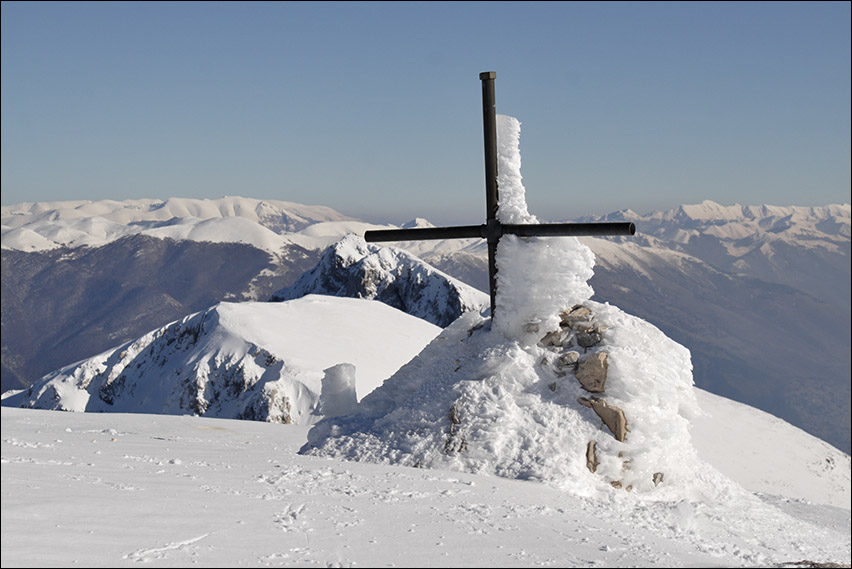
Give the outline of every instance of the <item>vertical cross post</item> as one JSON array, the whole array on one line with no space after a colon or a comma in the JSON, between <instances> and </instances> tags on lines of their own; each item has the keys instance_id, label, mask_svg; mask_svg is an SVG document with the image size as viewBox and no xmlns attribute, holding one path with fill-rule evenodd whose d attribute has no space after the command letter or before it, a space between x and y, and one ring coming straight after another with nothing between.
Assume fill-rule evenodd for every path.
<instances>
[{"instance_id":1,"label":"vertical cross post","mask_svg":"<svg viewBox=\"0 0 852 569\"><path fill-rule=\"evenodd\" d=\"M483 72L479 75L482 85L482 98L484 143L486 202L486 216L489 280L491 311L494 315L496 302L496 255L497 243L501 234L497 218L498 204L498 185L496 117L496 107L494 83L496 72Z\"/></svg>"},{"instance_id":2,"label":"vertical cross post","mask_svg":"<svg viewBox=\"0 0 852 569\"><path fill-rule=\"evenodd\" d=\"M634 224L629 222L599 223L523 224L501 224L497 217L499 201L498 196L498 179L496 117L494 81L496 77L496 72L483 72L479 75L482 85L484 142L485 154L486 214L486 224L465 226L379 230L366 231L363 238L368 242L378 242L441 239L466 238L486 238L488 247L489 282L492 321L495 315L497 284L496 254L499 238L507 234L523 237L578 236L600 236L633 235L636 229Z\"/></svg>"}]
</instances>

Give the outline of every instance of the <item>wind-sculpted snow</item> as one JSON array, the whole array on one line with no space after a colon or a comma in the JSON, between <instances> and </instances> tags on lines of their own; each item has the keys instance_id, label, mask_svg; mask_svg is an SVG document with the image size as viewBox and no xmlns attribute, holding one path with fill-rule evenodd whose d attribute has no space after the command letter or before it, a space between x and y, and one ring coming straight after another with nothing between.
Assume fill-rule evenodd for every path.
<instances>
[{"instance_id":1,"label":"wind-sculpted snow","mask_svg":"<svg viewBox=\"0 0 852 569\"><path fill-rule=\"evenodd\" d=\"M354 460L456 470L543 481L586 495L602 492L613 482L663 499L681 491L696 499L738 491L720 475L698 474L707 468L694 452L688 430L690 419L701 414L693 393L688 350L666 338L654 327L611 306L588 302L606 331L603 346L611 361L607 384L607 402L622 409L628 418L629 435L626 442L617 441L601 424L594 412L578 403L578 397L589 396L572 376L559 376L542 363L550 355L545 348L508 339L477 314L467 314L445 330L421 354L363 400L350 416L324 419L311 430L303 453ZM595 441L602 460L595 474L588 471L585 452L588 442ZM665 481L656 488L654 473L663 472Z\"/></svg>"},{"instance_id":2,"label":"wind-sculpted snow","mask_svg":"<svg viewBox=\"0 0 852 569\"><path fill-rule=\"evenodd\" d=\"M306 424L320 419L317 410L325 369L341 364L353 365L362 389L371 390L419 351L420 347L439 331L437 327L383 305L367 301L310 296L290 303L222 303L153 331L132 342L49 374L25 391L3 399L3 405L72 411L174 414ZM373 332L353 343L344 339L359 334L365 327Z\"/></svg>"},{"instance_id":3,"label":"wind-sculpted snow","mask_svg":"<svg viewBox=\"0 0 852 569\"><path fill-rule=\"evenodd\" d=\"M277 292L270 298L273 302L296 299L308 294L317 294L378 300L405 312L442 327L447 326L465 312L482 310L489 305L488 295L449 276L401 249L368 244L360 236L348 235L327 249L316 266L292 285Z\"/></svg>"},{"instance_id":4,"label":"wind-sculpted snow","mask_svg":"<svg viewBox=\"0 0 852 569\"><path fill-rule=\"evenodd\" d=\"M741 488L702 463L692 446L688 428L690 419L700 414L694 395L689 351L664 335L657 328L610 305L590 301L594 258L590 250L575 238L522 240L502 237L497 250L498 280L496 312L488 321L476 311L461 316L414 359L363 400L348 416L326 418L313 427L302 450L305 454L418 467L456 470L543 481L582 495L602 495L618 487L659 500L687 496L691 499L727 500L744 494ZM601 417L588 401L588 390L567 368L553 365L563 352L553 350L546 336L570 329L575 336L557 341L560 347L577 347L609 361L604 377L605 405L626 415L626 434L601 426ZM535 221L526 211L518 145L519 123L510 117L500 117L499 142L503 203L497 217L503 222ZM578 322L567 315L580 307L597 339L581 341ZM573 362L585 356L572 350Z\"/></svg>"}]
</instances>

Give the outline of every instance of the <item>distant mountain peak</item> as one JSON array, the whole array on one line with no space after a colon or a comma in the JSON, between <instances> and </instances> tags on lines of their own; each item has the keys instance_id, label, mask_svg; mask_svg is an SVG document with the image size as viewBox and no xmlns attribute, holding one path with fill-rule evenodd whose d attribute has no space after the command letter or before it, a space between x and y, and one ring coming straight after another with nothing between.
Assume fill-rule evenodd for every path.
<instances>
[{"instance_id":1,"label":"distant mountain peak","mask_svg":"<svg viewBox=\"0 0 852 569\"><path fill-rule=\"evenodd\" d=\"M442 327L447 326L465 312L482 310L489 305L488 295L442 272L402 249L374 245L355 235L348 235L327 249L315 267L306 273L294 284L278 291L269 299L274 302L296 299L308 294L319 294L379 300L391 306Z\"/></svg>"},{"instance_id":2,"label":"distant mountain peak","mask_svg":"<svg viewBox=\"0 0 852 569\"><path fill-rule=\"evenodd\" d=\"M421 228L436 227L432 223L425 219L417 217L403 224L401 227L405 229L414 228Z\"/></svg>"}]
</instances>

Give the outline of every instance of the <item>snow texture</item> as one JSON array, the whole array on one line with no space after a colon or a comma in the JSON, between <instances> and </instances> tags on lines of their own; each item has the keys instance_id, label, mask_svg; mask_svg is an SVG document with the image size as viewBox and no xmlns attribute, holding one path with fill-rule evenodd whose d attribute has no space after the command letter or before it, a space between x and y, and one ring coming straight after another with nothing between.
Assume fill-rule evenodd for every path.
<instances>
[{"instance_id":1,"label":"snow texture","mask_svg":"<svg viewBox=\"0 0 852 569\"><path fill-rule=\"evenodd\" d=\"M309 206L288 202L227 196L216 200L204 199L171 198L166 201L150 199L117 201L109 200L24 203L2 207L2 247L27 251L45 250L62 247L98 246L129 235L142 234L154 237L202 241L249 243L274 253L289 241L282 234L297 232L317 223L348 223L351 219L325 206Z\"/></svg>"},{"instance_id":2,"label":"snow texture","mask_svg":"<svg viewBox=\"0 0 852 569\"><path fill-rule=\"evenodd\" d=\"M587 282L593 276L594 256L590 249L574 237L522 238L512 235L504 235L499 241L496 261L497 269L496 327L509 338L517 338L525 344L537 341L535 329L555 330L559 323L559 312L590 299L594 292ZM498 150L498 220L504 224L537 224L536 218L528 213L520 170L521 160L519 144L520 122L513 117L497 115Z\"/></svg>"},{"instance_id":3,"label":"snow texture","mask_svg":"<svg viewBox=\"0 0 852 569\"><path fill-rule=\"evenodd\" d=\"M842 509L796 498L795 488L824 493L832 488L824 483L845 468L845 488L849 487L848 460L830 473L806 469L821 442L787 424L785 429L744 405L707 398L708 435L696 439L733 472L745 473L741 481L764 493L754 509L750 501L724 508L684 498L665 502L637 502L623 491L603 500L579 497L546 485L483 475L319 459L295 454L309 427L186 416L77 413L2 407L2 567L270 567L795 567L799 561L846 563L850 561L849 497ZM710 426L735 425L742 414L752 417L747 429L771 448L786 448L786 457L764 453L768 448L741 446L745 438ZM769 478L779 482L774 488L759 485Z\"/></svg>"},{"instance_id":4,"label":"snow texture","mask_svg":"<svg viewBox=\"0 0 852 569\"><path fill-rule=\"evenodd\" d=\"M322 379L318 413L327 417L333 417L347 414L352 412L357 404L355 366L348 363L341 363L324 370L324 375Z\"/></svg>"}]
</instances>

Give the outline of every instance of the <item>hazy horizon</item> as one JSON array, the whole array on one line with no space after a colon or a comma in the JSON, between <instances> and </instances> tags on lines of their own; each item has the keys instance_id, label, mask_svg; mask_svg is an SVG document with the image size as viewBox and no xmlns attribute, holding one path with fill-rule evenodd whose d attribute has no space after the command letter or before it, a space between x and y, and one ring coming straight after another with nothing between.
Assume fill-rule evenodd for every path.
<instances>
[{"instance_id":1,"label":"hazy horizon","mask_svg":"<svg viewBox=\"0 0 852 569\"><path fill-rule=\"evenodd\" d=\"M838 2L698 3L527 2L479 3L343 2L104 3L2 2L2 204L33 201L242 196L325 205L362 220L385 221L423 217L440 224L480 222L485 210L480 71L496 71L496 111L520 119L524 178L531 212L548 219L566 219L626 209L645 212L708 199L723 204L823 205L850 201L850 4Z\"/></svg>"}]
</instances>

